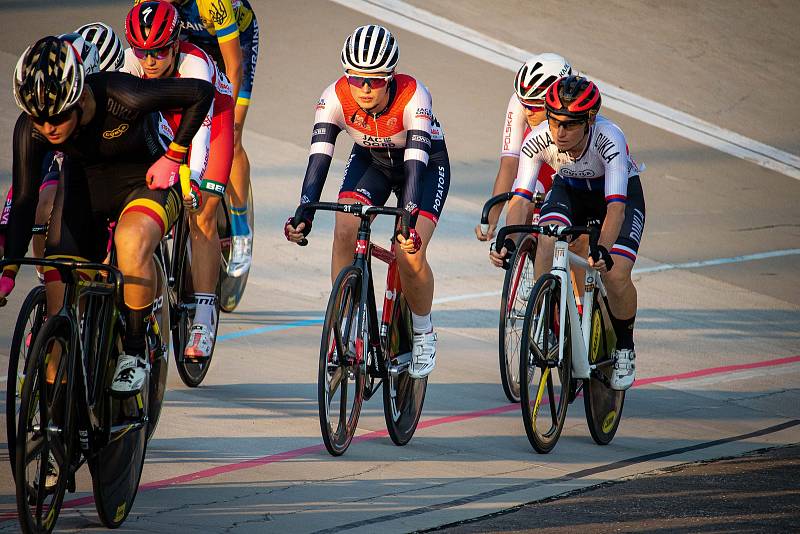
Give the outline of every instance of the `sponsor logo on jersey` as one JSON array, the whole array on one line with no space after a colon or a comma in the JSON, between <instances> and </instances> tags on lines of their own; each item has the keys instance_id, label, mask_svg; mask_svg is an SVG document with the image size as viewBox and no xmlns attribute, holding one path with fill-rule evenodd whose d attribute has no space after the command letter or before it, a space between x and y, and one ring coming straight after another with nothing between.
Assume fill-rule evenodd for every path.
<instances>
[{"instance_id":1,"label":"sponsor logo on jersey","mask_svg":"<svg viewBox=\"0 0 800 534\"><path fill-rule=\"evenodd\" d=\"M324 127L320 127L322 128L318 128L314 129L312 135L314 136L321 135L325 135L327 131L328 130Z\"/></svg>"},{"instance_id":2,"label":"sponsor logo on jersey","mask_svg":"<svg viewBox=\"0 0 800 534\"><path fill-rule=\"evenodd\" d=\"M522 153L531 158L536 154L544 150L549 146L553 144L553 142L548 131L535 136L529 137L525 144L521 148Z\"/></svg>"},{"instance_id":3,"label":"sponsor logo on jersey","mask_svg":"<svg viewBox=\"0 0 800 534\"><path fill-rule=\"evenodd\" d=\"M607 163L611 163L619 154L619 151L614 151L615 147L612 140L603 134L598 132L598 134L594 142L594 147L597 152Z\"/></svg>"},{"instance_id":4,"label":"sponsor logo on jersey","mask_svg":"<svg viewBox=\"0 0 800 534\"><path fill-rule=\"evenodd\" d=\"M431 109L427 108L418 108L416 111L415 117L418 118L424 118L429 120L433 120L433 114Z\"/></svg>"},{"instance_id":5,"label":"sponsor logo on jersey","mask_svg":"<svg viewBox=\"0 0 800 534\"><path fill-rule=\"evenodd\" d=\"M429 147L431 146L431 141L425 136L417 134L412 134L411 140L412 142L416 142L424 144Z\"/></svg>"},{"instance_id":6,"label":"sponsor logo on jersey","mask_svg":"<svg viewBox=\"0 0 800 534\"><path fill-rule=\"evenodd\" d=\"M107 110L114 116L124 120L133 120L138 114L136 111L128 109L113 99L109 99L107 102Z\"/></svg>"},{"instance_id":7,"label":"sponsor logo on jersey","mask_svg":"<svg viewBox=\"0 0 800 534\"><path fill-rule=\"evenodd\" d=\"M444 189L446 180L445 177L445 167L439 164L438 169L438 173L437 190L436 195L434 201L433 208L437 214L441 214L441 207L444 195Z\"/></svg>"},{"instance_id":8,"label":"sponsor logo on jersey","mask_svg":"<svg viewBox=\"0 0 800 534\"><path fill-rule=\"evenodd\" d=\"M367 198L371 200L371 193L367 189L361 188L359 188L355 190L357 191L355 192L359 193Z\"/></svg>"},{"instance_id":9,"label":"sponsor logo on jersey","mask_svg":"<svg viewBox=\"0 0 800 534\"><path fill-rule=\"evenodd\" d=\"M364 134L362 137L362 146L369 147L391 148L396 147L396 144L393 142L391 137L377 137Z\"/></svg>"},{"instance_id":10,"label":"sponsor logo on jersey","mask_svg":"<svg viewBox=\"0 0 800 534\"><path fill-rule=\"evenodd\" d=\"M387 127L390 128L394 128L397 124L397 119L396 117L392 117L387 120Z\"/></svg>"},{"instance_id":11,"label":"sponsor logo on jersey","mask_svg":"<svg viewBox=\"0 0 800 534\"><path fill-rule=\"evenodd\" d=\"M211 127L212 119L211 115L209 114L207 114L204 119L202 125L202 126L207 128Z\"/></svg>"},{"instance_id":12,"label":"sponsor logo on jersey","mask_svg":"<svg viewBox=\"0 0 800 534\"><path fill-rule=\"evenodd\" d=\"M122 123L116 128L112 130L108 130L103 132L102 136L106 139L113 139L118 137L122 135L129 129L129 125L126 123Z\"/></svg>"},{"instance_id":13,"label":"sponsor logo on jersey","mask_svg":"<svg viewBox=\"0 0 800 534\"><path fill-rule=\"evenodd\" d=\"M409 213L413 214L418 210L418 206L414 203L410 201L406 204L405 208Z\"/></svg>"},{"instance_id":14,"label":"sponsor logo on jersey","mask_svg":"<svg viewBox=\"0 0 800 534\"><path fill-rule=\"evenodd\" d=\"M320 98L316 106L316 109L319 110L325 109L326 105L326 103L325 99L321 98Z\"/></svg>"},{"instance_id":15,"label":"sponsor logo on jersey","mask_svg":"<svg viewBox=\"0 0 800 534\"><path fill-rule=\"evenodd\" d=\"M639 209L633 209L633 215L632 226L630 236L638 245L641 241L644 224L644 215Z\"/></svg>"},{"instance_id":16,"label":"sponsor logo on jersey","mask_svg":"<svg viewBox=\"0 0 800 534\"><path fill-rule=\"evenodd\" d=\"M503 144L503 151L507 151L510 150L510 146L512 130L513 116L513 112L507 112L507 119L504 131Z\"/></svg>"},{"instance_id":17,"label":"sponsor logo on jersey","mask_svg":"<svg viewBox=\"0 0 800 534\"><path fill-rule=\"evenodd\" d=\"M217 0L212 2L209 8L209 13L212 18L214 23L218 25L222 25L229 14L221 1Z\"/></svg>"},{"instance_id":18,"label":"sponsor logo on jersey","mask_svg":"<svg viewBox=\"0 0 800 534\"><path fill-rule=\"evenodd\" d=\"M569 167L564 167L559 170L560 174L567 177L587 178L591 178L595 177L595 173L590 169L581 170L568 168Z\"/></svg>"}]
</instances>

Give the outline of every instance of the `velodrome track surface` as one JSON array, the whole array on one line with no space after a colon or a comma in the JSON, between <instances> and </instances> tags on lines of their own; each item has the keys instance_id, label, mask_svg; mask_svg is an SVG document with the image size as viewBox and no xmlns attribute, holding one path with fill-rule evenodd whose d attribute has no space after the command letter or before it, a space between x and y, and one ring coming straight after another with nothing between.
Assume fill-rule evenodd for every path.
<instances>
[{"instance_id":1,"label":"velodrome track surface","mask_svg":"<svg viewBox=\"0 0 800 534\"><path fill-rule=\"evenodd\" d=\"M798 61L788 38L800 15L789 1L754 9L749 3L707 2L699 14L687 3L630 9L616 3L591 4L582 12L544 1L541 13L530 13L527 1L488 7L478 0L412 3L484 35L467 46L441 34L466 35L463 29L441 23L398 2L359 2L360 9L390 8L389 12L360 13L346 6L354 2L254 2L263 34L256 87L244 139L253 165L257 219L255 265L243 303L234 315L223 315L214 366L202 388L187 390L173 372L161 421L149 448L139 496L122 531L233 532L355 530L397 532L433 527L613 479L689 461L733 455L760 448L800 442L800 212L800 181L796 178L798 146ZM497 43L533 52L560 50L579 68L618 88L663 104L673 119L683 113L716 126L724 151L686 134L684 118L667 127L646 111L635 118L609 107L605 114L622 126L634 156L648 166L642 177L647 201L647 222L638 264L637 385L628 393L621 428L611 446L597 447L590 439L579 402L571 407L564 435L552 455L538 456L527 442L517 406L507 404L498 380L496 327L501 273L487 264L485 244L475 241L472 230L496 172L500 129L514 73L484 52ZM324 87L339 75L338 50L348 31L381 15L397 34L401 48L401 70L417 76L432 90L435 112L444 125L453 171L451 191L429 255L437 280L434 320L440 334L437 369L430 379L422 424L410 445L397 449L386 436L380 399L364 405L359 438L342 458L332 458L322 448L317 418L316 371L321 318L329 290L328 272L332 216L318 215L309 247L302 249L284 242L281 227L297 203L316 100ZM4 30L0 42L0 69L9 83L18 54L40 34L65 32L96 18L121 29L128 1L32 1L0 4ZM91 501L91 482L82 470L77 494L69 495L58 526L67 532L101 528ZM0 176L5 190L11 169L11 133L17 112L10 94L0 101ZM4 443L0 452L0 531L15 531L13 487ZM9 306L0 311L0 347L8 347L16 311L33 276L22 278ZM325 198L333 200L350 142L341 135ZM731 143L763 156L732 155ZM583 38L565 22L579 15ZM6 369L7 349L1 348L0 367ZM760 145L775 147L767 158Z\"/></svg>"}]
</instances>

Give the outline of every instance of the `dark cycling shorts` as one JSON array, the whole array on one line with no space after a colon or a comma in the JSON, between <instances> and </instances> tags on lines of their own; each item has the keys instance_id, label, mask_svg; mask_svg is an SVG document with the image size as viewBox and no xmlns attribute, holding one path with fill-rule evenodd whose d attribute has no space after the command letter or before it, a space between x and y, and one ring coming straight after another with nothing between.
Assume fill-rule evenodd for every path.
<instances>
[{"instance_id":1,"label":"dark cycling shorts","mask_svg":"<svg viewBox=\"0 0 800 534\"><path fill-rule=\"evenodd\" d=\"M239 38L242 51L243 80L236 103L236 105L249 105L250 100L255 77L260 35L258 22L254 11L252 21L248 28L239 34ZM219 46L218 42L211 43L201 42L197 42L196 44L209 54L215 61L220 70L225 72L225 64Z\"/></svg>"},{"instance_id":2,"label":"dark cycling shorts","mask_svg":"<svg viewBox=\"0 0 800 534\"><path fill-rule=\"evenodd\" d=\"M371 154L371 150L355 144L348 161L338 199L351 198L370 205L385 205L392 191L400 198L405 182L405 174L403 165L390 167L377 162ZM423 175L422 194L419 214L437 223L442 211L449 190L450 180L450 168L448 154L442 142L436 141L432 144L435 151L438 143L442 143L441 148L430 155L428 164Z\"/></svg>"},{"instance_id":3,"label":"dark cycling shorts","mask_svg":"<svg viewBox=\"0 0 800 534\"><path fill-rule=\"evenodd\" d=\"M56 196L47 237L45 256L77 259L101 262L107 256L109 241L109 224L119 219L122 214L135 211L152 218L161 228L163 234L173 225L177 218L181 203L181 197L176 186L166 190L150 190L143 179L149 165L114 165L104 169L92 168L92 175L102 170L103 179L93 179L78 165L74 165L65 160L62 176ZM49 275L46 268L45 281L58 279L58 274L53 270Z\"/></svg>"},{"instance_id":4,"label":"dark cycling shorts","mask_svg":"<svg viewBox=\"0 0 800 534\"><path fill-rule=\"evenodd\" d=\"M543 204L539 224L543 225L557 223L567 225L583 226L590 220L597 220L601 222L605 219L607 208L603 188L593 191L584 190L571 187L563 177L555 175L552 187ZM625 217L618 237L610 252L635 261L640 244L645 222L645 204L641 182L639 176L633 176L628 180Z\"/></svg>"}]
</instances>

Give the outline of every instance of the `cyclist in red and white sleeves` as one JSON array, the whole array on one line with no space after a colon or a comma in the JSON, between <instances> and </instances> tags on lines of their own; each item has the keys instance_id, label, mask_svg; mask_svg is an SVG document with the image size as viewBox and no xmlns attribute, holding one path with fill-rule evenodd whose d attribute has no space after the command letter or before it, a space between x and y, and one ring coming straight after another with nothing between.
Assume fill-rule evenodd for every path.
<instances>
[{"instance_id":1,"label":"cyclist in red and white sleeves","mask_svg":"<svg viewBox=\"0 0 800 534\"><path fill-rule=\"evenodd\" d=\"M301 196L301 203L318 201L331 163L336 136L344 129L355 141L339 194L339 202L384 205L393 191L398 196L401 205L411 213L413 229L408 239L398 236L397 258L403 290L411 309L414 333L412 357L409 375L416 378L427 376L434 369L437 338L430 317L435 279L426 258L426 251L441 213L449 189L450 167L442 130L432 111L430 94L427 88L412 76L395 73L399 52L395 38L387 29L376 25L358 27L345 41L341 56L345 74L324 91L317 105L310 154ZM357 219L345 214L337 214L333 240L332 279L351 262L359 223ZM285 228L286 238L297 243L311 230L311 219L293 228L289 220Z\"/></svg>"},{"instance_id":2,"label":"cyclist in red and white sleeves","mask_svg":"<svg viewBox=\"0 0 800 534\"><path fill-rule=\"evenodd\" d=\"M192 275L195 294L196 312L185 352L186 358L207 359L213 351L216 316L215 294L220 266L220 243L217 231L216 216L220 200L225 191L233 159L233 146L234 104L231 84L208 55L196 45L178 39L180 31L179 15L175 7L165 1L141 2L131 9L126 19L126 37L132 48L125 50L125 64L122 70L142 78L159 78L172 77L201 79L212 83L215 88L214 102L208 116L192 141L189 156L189 166L192 172L193 194L190 218L192 250L196 260L192 265ZM168 112L163 115L174 129L180 121L180 114Z\"/></svg>"},{"instance_id":3,"label":"cyclist in red and white sleeves","mask_svg":"<svg viewBox=\"0 0 800 534\"><path fill-rule=\"evenodd\" d=\"M510 191L517 173L523 139L530 131L545 120L544 98L547 88L558 78L572 73L572 67L566 59L556 53L544 53L532 57L522 65L515 76L514 91L510 98L503 124L500 165L493 188L492 197ZM537 191L519 191L515 193L524 196L530 200L535 192L545 193L550 187L553 170L549 165L543 163L538 176ZM492 239L504 204L497 204L489 213L489 228L486 234L482 232L480 224L475 227L476 237L483 242ZM524 224L530 216L526 213L522 220L515 224Z\"/></svg>"}]
</instances>

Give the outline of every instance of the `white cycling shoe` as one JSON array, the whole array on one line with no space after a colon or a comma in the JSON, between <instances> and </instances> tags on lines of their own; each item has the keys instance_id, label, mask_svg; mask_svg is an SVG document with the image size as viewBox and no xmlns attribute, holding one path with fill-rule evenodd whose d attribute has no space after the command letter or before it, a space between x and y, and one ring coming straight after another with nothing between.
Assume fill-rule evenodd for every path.
<instances>
[{"instance_id":1,"label":"white cycling shoe","mask_svg":"<svg viewBox=\"0 0 800 534\"><path fill-rule=\"evenodd\" d=\"M227 268L227 272L228 276L236 278L242 276L250 270L252 259L252 244L253 246L252 232L245 235L235 235L231 237L232 256Z\"/></svg>"},{"instance_id":2,"label":"white cycling shoe","mask_svg":"<svg viewBox=\"0 0 800 534\"><path fill-rule=\"evenodd\" d=\"M631 349L617 349L614 353L614 364L610 381L612 389L620 391L627 390L633 384L635 377L635 351Z\"/></svg>"},{"instance_id":3,"label":"white cycling shoe","mask_svg":"<svg viewBox=\"0 0 800 534\"><path fill-rule=\"evenodd\" d=\"M197 360L207 360L212 354L214 346L214 334L209 326L201 323L192 324L189 334L189 340L185 348L184 356L190 359Z\"/></svg>"},{"instance_id":4,"label":"white cycling shoe","mask_svg":"<svg viewBox=\"0 0 800 534\"><path fill-rule=\"evenodd\" d=\"M111 394L118 397L127 397L136 395L141 391L145 380L149 371L149 363L141 356L136 355L120 354L114 376L111 385Z\"/></svg>"},{"instance_id":5,"label":"white cycling shoe","mask_svg":"<svg viewBox=\"0 0 800 534\"><path fill-rule=\"evenodd\" d=\"M437 334L432 331L424 334L414 334L413 339L412 358L411 363L408 369L408 374L413 378L423 378L429 375L435 367L435 362Z\"/></svg>"}]
</instances>

